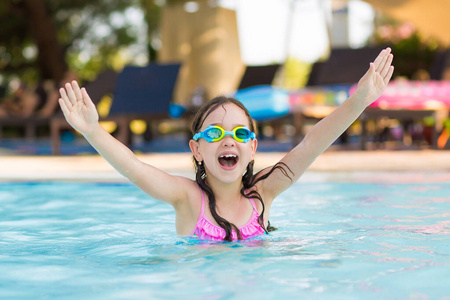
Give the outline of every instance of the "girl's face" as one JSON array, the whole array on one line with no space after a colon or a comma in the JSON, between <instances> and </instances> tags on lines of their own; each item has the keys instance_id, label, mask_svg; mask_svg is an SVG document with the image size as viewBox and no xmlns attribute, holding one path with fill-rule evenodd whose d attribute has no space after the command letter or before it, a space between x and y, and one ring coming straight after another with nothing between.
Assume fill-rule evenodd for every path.
<instances>
[{"instance_id":1,"label":"girl's face","mask_svg":"<svg viewBox=\"0 0 450 300\"><path fill-rule=\"evenodd\" d=\"M192 151L197 161L202 162L205 166L206 173L209 178L213 177L223 182L228 183L234 182L241 179L250 161L253 161L257 146L257 141L252 139L246 143L237 142L231 135L226 135L222 140L209 143L203 138L198 139L197 141L191 140L190 145ZM237 106L231 103L227 103L218 107L208 115L199 131L202 131L210 125L218 125L227 131L231 131L238 126L243 126L250 128L249 121L244 111Z\"/></svg>"}]
</instances>

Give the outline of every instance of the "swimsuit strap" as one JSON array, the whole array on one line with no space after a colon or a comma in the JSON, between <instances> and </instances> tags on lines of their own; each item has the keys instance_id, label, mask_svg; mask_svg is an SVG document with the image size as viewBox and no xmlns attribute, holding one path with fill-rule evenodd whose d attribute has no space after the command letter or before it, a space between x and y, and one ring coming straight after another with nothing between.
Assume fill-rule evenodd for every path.
<instances>
[{"instance_id":1,"label":"swimsuit strap","mask_svg":"<svg viewBox=\"0 0 450 300\"><path fill-rule=\"evenodd\" d=\"M253 198L249 198L250 202L253 207L254 211L258 212L256 206L255 202Z\"/></svg>"}]
</instances>

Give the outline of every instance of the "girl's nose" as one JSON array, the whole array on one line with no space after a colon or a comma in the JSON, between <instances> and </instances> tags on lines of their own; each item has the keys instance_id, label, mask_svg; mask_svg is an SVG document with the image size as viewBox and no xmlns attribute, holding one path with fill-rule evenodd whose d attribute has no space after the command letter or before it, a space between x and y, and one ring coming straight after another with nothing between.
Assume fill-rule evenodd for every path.
<instances>
[{"instance_id":1,"label":"girl's nose","mask_svg":"<svg viewBox=\"0 0 450 300\"><path fill-rule=\"evenodd\" d=\"M232 136L231 135L227 135L221 140L223 141L223 145L226 146L230 147L234 147L236 142Z\"/></svg>"}]
</instances>

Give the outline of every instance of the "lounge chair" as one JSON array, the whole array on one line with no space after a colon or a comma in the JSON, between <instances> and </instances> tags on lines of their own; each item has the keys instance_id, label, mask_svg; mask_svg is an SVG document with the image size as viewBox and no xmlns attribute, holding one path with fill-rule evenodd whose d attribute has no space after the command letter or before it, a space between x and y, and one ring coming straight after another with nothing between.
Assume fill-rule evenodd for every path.
<instances>
[{"instance_id":1,"label":"lounge chair","mask_svg":"<svg viewBox=\"0 0 450 300\"><path fill-rule=\"evenodd\" d=\"M130 134L129 125L132 120L141 119L146 121L150 124L154 121L170 117L168 113L170 104L174 88L180 67L180 64L150 64L144 67L126 66L118 75L117 80L113 94L113 100L107 117L100 118L100 121L114 121L117 125L117 133L116 138L126 145L130 145ZM68 128L65 120L55 119L51 125L52 149L52 154L60 154L60 132L61 128ZM103 93L98 92L98 97Z\"/></svg>"},{"instance_id":2,"label":"lounge chair","mask_svg":"<svg viewBox=\"0 0 450 300\"><path fill-rule=\"evenodd\" d=\"M306 86L312 90L317 89L329 90L337 92L348 92L353 84L357 83L367 70L371 61L375 58L384 47L369 47L357 49L342 48L336 49L332 49L328 60L321 62L316 62L312 68ZM303 126L306 120L319 120L325 117L335 109L333 107L325 105L316 105L309 107L299 107L293 109L294 119L294 125L296 129L296 133L294 139L294 144L298 143L302 138ZM346 132L340 138L345 144L347 137Z\"/></svg>"},{"instance_id":3,"label":"lounge chair","mask_svg":"<svg viewBox=\"0 0 450 300\"><path fill-rule=\"evenodd\" d=\"M0 117L0 140L2 139L3 131L3 127L7 126L22 127L26 130L24 135L26 140L33 141L36 137L36 132L38 127L48 125L50 118L46 117L25 117L8 116L4 117Z\"/></svg>"},{"instance_id":4,"label":"lounge chair","mask_svg":"<svg viewBox=\"0 0 450 300\"><path fill-rule=\"evenodd\" d=\"M358 82L361 77L365 74L369 66L369 62L373 61L384 47L366 47L368 48L352 49L345 48L333 49L332 50L329 57L326 61L315 63L313 66L307 82L306 86L343 84L348 84L350 85Z\"/></svg>"},{"instance_id":5,"label":"lounge chair","mask_svg":"<svg viewBox=\"0 0 450 300\"><path fill-rule=\"evenodd\" d=\"M273 65L251 66L247 66L239 84L238 90L250 87L261 85L270 85L273 83L276 72L280 69L280 64L271 64Z\"/></svg>"}]
</instances>

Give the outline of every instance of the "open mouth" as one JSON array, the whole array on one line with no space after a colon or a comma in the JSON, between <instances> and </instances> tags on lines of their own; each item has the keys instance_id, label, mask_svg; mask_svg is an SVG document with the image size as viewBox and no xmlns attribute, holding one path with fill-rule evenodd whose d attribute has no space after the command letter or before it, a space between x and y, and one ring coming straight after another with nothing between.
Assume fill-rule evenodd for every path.
<instances>
[{"instance_id":1,"label":"open mouth","mask_svg":"<svg viewBox=\"0 0 450 300\"><path fill-rule=\"evenodd\" d=\"M223 154L225 155L220 155L218 159L219 163L222 167L226 169L230 169L234 168L237 164L239 160L238 156L234 154Z\"/></svg>"}]
</instances>

